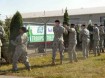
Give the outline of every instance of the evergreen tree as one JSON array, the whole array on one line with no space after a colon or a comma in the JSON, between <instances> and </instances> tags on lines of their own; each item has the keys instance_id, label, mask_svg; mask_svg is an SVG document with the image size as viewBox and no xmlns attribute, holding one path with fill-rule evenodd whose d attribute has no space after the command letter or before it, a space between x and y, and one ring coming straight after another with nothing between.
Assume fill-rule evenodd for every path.
<instances>
[{"instance_id":1,"label":"evergreen tree","mask_svg":"<svg viewBox=\"0 0 105 78\"><path fill-rule=\"evenodd\" d=\"M10 27L11 19L10 18L6 18L5 23L5 28L4 29L6 33L6 41L9 41L10 31Z\"/></svg>"},{"instance_id":2,"label":"evergreen tree","mask_svg":"<svg viewBox=\"0 0 105 78\"><path fill-rule=\"evenodd\" d=\"M9 60L9 56L8 52L9 54L8 49L8 47L9 43L8 45L9 39L9 32L11 19L7 18L6 17L5 24L3 24L3 28L4 28L6 35L5 33L4 37L1 38L2 42L3 45L1 49L2 57L3 58L5 59L7 63L9 62L8 58Z\"/></svg>"},{"instance_id":3,"label":"evergreen tree","mask_svg":"<svg viewBox=\"0 0 105 78\"><path fill-rule=\"evenodd\" d=\"M11 40L15 40L18 35L19 35L19 30L21 26L22 28L23 24L23 20L21 14L17 11L13 17L10 24L10 35L9 39L10 37L9 41L10 39L9 44L9 52L11 52L10 55L10 63L11 61L12 58L11 58L13 55L15 50L15 46L11 44Z\"/></svg>"},{"instance_id":4,"label":"evergreen tree","mask_svg":"<svg viewBox=\"0 0 105 78\"><path fill-rule=\"evenodd\" d=\"M13 17L10 24L10 40L15 40L18 35L19 35L19 31L20 27L24 26L23 25L23 22L21 14L17 11L15 15Z\"/></svg>"},{"instance_id":5,"label":"evergreen tree","mask_svg":"<svg viewBox=\"0 0 105 78\"><path fill-rule=\"evenodd\" d=\"M65 10L64 17L64 21L62 21L68 25L69 25L69 17L67 7Z\"/></svg>"},{"instance_id":6,"label":"evergreen tree","mask_svg":"<svg viewBox=\"0 0 105 78\"><path fill-rule=\"evenodd\" d=\"M69 17L68 12L66 7L64 15L64 19L63 23L69 26ZM63 34L64 44L65 48L69 47L68 46L69 33L67 34Z\"/></svg>"}]
</instances>

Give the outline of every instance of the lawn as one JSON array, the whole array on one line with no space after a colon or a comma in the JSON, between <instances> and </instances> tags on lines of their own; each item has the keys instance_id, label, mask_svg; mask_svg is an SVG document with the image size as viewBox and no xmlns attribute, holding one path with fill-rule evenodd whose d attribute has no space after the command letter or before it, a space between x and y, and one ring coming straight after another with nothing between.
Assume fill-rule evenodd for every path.
<instances>
[{"instance_id":1,"label":"lawn","mask_svg":"<svg viewBox=\"0 0 105 78\"><path fill-rule=\"evenodd\" d=\"M77 55L78 53L78 60L80 61L70 64L68 58L67 53L65 53L64 60L62 65L59 64L59 54L57 54L57 59L56 61L57 65L53 66L51 64L51 54L49 54L45 56L36 57L32 57L29 59L32 66L32 71L30 71L30 72L25 69L23 64L18 64L19 70L17 73L14 73L11 71L12 65L4 65L1 67L0 68L0 74L6 75L19 76L27 77L40 78L105 78L105 56L104 52L103 54L100 55L102 56L93 57L93 54L90 55L88 59L84 60L82 58L82 53L78 52Z\"/></svg>"}]
</instances>

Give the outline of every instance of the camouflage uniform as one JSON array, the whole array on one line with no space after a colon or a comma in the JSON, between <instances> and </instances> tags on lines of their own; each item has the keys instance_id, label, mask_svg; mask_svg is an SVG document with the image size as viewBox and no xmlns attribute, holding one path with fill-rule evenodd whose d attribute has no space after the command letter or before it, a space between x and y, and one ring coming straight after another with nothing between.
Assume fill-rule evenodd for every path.
<instances>
[{"instance_id":1,"label":"camouflage uniform","mask_svg":"<svg viewBox=\"0 0 105 78\"><path fill-rule=\"evenodd\" d=\"M1 26L0 27L0 60L2 58L1 55L1 51L2 43L1 39L5 34L4 28Z\"/></svg>"},{"instance_id":2,"label":"camouflage uniform","mask_svg":"<svg viewBox=\"0 0 105 78\"><path fill-rule=\"evenodd\" d=\"M99 31L98 27L94 27L93 30L93 39L94 43L93 46L94 44L93 48L94 56L98 55L96 54L100 55L99 48L99 44L100 38Z\"/></svg>"},{"instance_id":3,"label":"camouflage uniform","mask_svg":"<svg viewBox=\"0 0 105 78\"><path fill-rule=\"evenodd\" d=\"M88 58L89 52L89 48L90 36L89 31L86 27L85 29L82 29L80 33L80 40L82 41L82 45L83 55L84 59Z\"/></svg>"},{"instance_id":4,"label":"camouflage uniform","mask_svg":"<svg viewBox=\"0 0 105 78\"><path fill-rule=\"evenodd\" d=\"M104 27L102 26L100 26L100 53L101 51L104 52Z\"/></svg>"},{"instance_id":5,"label":"camouflage uniform","mask_svg":"<svg viewBox=\"0 0 105 78\"><path fill-rule=\"evenodd\" d=\"M70 60L70 62L73 62L73 59L76 63L77 62L76 51L75 49L77 44L77 34L75 28L70 28L68 29L69 33L69 41L68 52Z\"/></svg>"},{"instance_id":6,"label":"camouflage uniform","mask_svg":"<svg viewBox=\"0 0 105 78\"><path fill-rule=\"evenodd\" d=\"M16 46L15 52L13 56L13 70L15 70L16 72L17 68L17 63L20 58L24 64L28 70L29 68L30 70L30 65L28 60L27 51L27 44L28 38L26 33L23 34L21 34L17 37L15 42L13 41L11 41L12 44Z\"/></svg>"},{"instance_id":7,"label":"camouflage uniform","mask_svg":"<svg viewBox=\"0 0 105 78\"><path fill-rule=\"evenodd\" d=\"M63 42L64 42L63 37L63 33L66 33L67 32L65 28L61 26L57 26L53 27L54 36L53 45L52 47L54 48L51 50L53 50L52 57L52 62L55 62L56 52L58 47L60 54L60 60L64 59L63 58L64 45Z\"/></svg>"}]
</instances>

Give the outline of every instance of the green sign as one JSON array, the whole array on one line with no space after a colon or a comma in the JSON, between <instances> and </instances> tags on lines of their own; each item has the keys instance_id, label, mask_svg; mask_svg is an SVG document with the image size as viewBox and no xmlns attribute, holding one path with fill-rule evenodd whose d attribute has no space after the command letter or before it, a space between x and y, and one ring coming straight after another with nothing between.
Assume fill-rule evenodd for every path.
<instances>
[{"instance_id":1,"label":"green sign","mask_svg":"<svg viewBox=\"0 0 105 78\"><path fill-rule=\"evenodd\" d=\"M44 32L44 25L28 25L27 27L29 31L28 34L30 43L31 42L44 42L45 41L44 38L45 38L44 35L45 37ZM54 35L53 30L53 26L46 26L46 41L48 42L49 41L53 41Z\"/></svg>"}]
</instances>

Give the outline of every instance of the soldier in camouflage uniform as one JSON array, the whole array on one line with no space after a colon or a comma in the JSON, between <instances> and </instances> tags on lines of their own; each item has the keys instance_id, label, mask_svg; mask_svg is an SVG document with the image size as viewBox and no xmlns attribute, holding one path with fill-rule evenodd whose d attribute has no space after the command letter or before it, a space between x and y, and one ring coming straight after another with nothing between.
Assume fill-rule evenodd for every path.
<instances>
[{"instance_id":1,"label":"soldier in camouflage uniform","mask_svg":"<svg viewBox=\"0 0 105 78\"><path fill-rule=\"evenodd\" d=\"M82 25L82 31L81 29L79 37L82 42L82 46L83 54L84 59L88 58L89 52L89 47L90 37L89 30L88 30L86 25Z\"/></svg>"},{"instance_id":2,"label":"soldier in camouflage uniform","mask_svg":"<svg viewBox=\"0 0 105 78\"><path fill-rule=\"evenodd\" d=\"M75 50L77 43L77 34L75 29L75 25L73 24L71 24L71 28L67 27L68 26L64 27L69 31L69 40L68 53L70 61L71 64L73 61L77 62L78 60L77 61L76 50Z\"/></svg>"},{"instance_id":3,"label":"soldier in camouflage uniform","mask_svg":"<svg viewBox=\"0 0 105 78\"><path fill-rule=\"evenodd\" d=\"M101 24L99 28L100 32L100 52L104 52L104 26L102 25Z\"/></svg>"},{"instance_id":4,"label":"soldier in camouflage uniform","mask_svg":"<svg viewBox=\"0 0 105 78\"><path fill-rule=\"evenodd\" d=\"M5 33L4 29L1 25L0 28L0 62L2 59L1 55L1 51L2 43L1 38L4 37Z\"/></svg>"},{"instance_id":5,"label":"soldier in camouflage uniform","mask_svg":"<svg viewBox=\"0 0 105 78\"><path fill-rule=\"evenodd\" d=\"M63 33L67 33L66 29L64 27L60 26L60 21L58 20L55 21L55 26L53 28L54 35L53 46L51 47L53 47L52 51L53 49L52 54L52 64L54 65L55 64L55 60L57 48L59 49L60 55L60 64L62 64L63 55L64 47L64 43L63 45L64 42L63 37Z\"/></svg>"},{"instance_id":6,"label":"soldier in camouflage uniform","mask_svg":"<svg viewBox=\"0 0 105 78\"><path fill-rule=\"evenodd\" d=\"M13 56L13 65L12 63L13 67L13 71L17 71L18 68L17 67L18 60L21 59L24 64L29 71L31 70L30 67L29 61L28 60L27 51L27 47L28 37L26 32L27 32L26 28L24 27L23 27L19 30L20 34L16 39L17 40L13 41L11 39L11 43L16 46L15 52Z\"/></svg>"},{"instance_id":7,"label":"soldier in camouflage uniform","mask_svg":"<svg viewBox=\"0 0 105 78\"><path fill-rule=\"evenodd\" d=\"M100 55L99 46L100 37L99 28L97 26L99 25L95 24L94 23L93 30L93 42L94 40L93 49L94 55L95 57L98 53L98 57Z\"/></svg>"}]
</instances>

